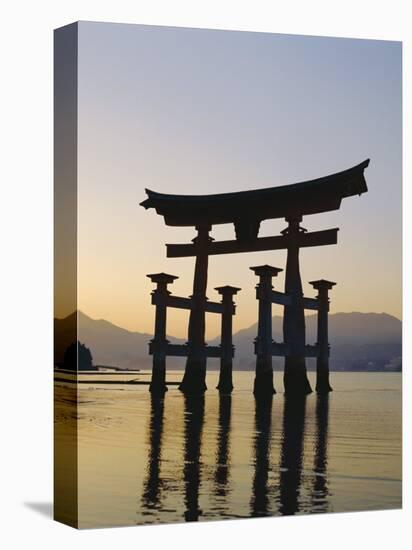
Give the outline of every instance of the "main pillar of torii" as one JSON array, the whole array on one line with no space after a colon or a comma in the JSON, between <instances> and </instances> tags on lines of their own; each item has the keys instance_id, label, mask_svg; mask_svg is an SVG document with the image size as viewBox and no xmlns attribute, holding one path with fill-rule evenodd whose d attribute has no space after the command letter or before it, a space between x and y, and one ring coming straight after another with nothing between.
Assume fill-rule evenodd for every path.
<instances>
[{"instance_id":1,"label":"main pillar of torii","mask_svg":"<svg viewBox=\"0 0 412 550\"><path fill-rule=\"evenodd\" d=\"M206 360L207 362L205 347L205 317L206 313L208 264L208 245L212 240L209 234L211 227L205 224L196 227L198 234L193 240L196 251L195 269L193 283L193 293L191 297L193 301L193 307L190 312L188 331L188 342L189 354L186 361L186 366L184 376L179 388L182 391L186 393L200 393L206 391Z\"/></svg>"},{"instance_id":2,"label":"main pillar of torii","mask_svg":"<svg viewBox=\"0 0 412 550\"><path fill-rule=\"evenodd\" d=\"M286 218L289 226L281 233L288 238L287 251L287 257L285 279L285 292L290 298L290 304L284 306L283 328L284 342L289 347L289 354L285 357L284 378L285 393L307 394L312 392L306 371L305 348L306 344L305 329L304 300L300 271L299 258L299 237L306 231L300 227L301 216Z\"/></svg>"}]
</instances>

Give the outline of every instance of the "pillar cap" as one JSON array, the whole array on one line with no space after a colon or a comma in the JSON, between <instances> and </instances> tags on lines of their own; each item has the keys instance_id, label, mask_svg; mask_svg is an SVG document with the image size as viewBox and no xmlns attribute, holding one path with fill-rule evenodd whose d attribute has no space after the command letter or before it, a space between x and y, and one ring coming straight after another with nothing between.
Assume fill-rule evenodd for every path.
<instances>
[{"instance_id":1,"label":"pillar cap","mask_svg":"<svg viewBox=\"0 0 412 550\"><path fill-rule=\"evenodd\" d=\"M336 285L336 283L328 280L320 279L321 280L317 280L309 282L314 288L318 290L325 289L332 289L332 287Z\"/></svg>"},{"instance_id":2,"label":"pillar cap","mask_svg":"<svg viewBox=\"0 0 412 550\"><path fill-rule=\"evenodd\" d=\"M224 285L226 286L216 287L215 288L215 289L218 293L222 295L226 294L230 295L234 295L241 290L241 288L235 287L228 285Z\"/></svg>"},{"instance_id":3,"label":"pillar cap","mask_svg":"<svg viewBox=\"0 0 412 550\"><path fill-rule=\"evenodd\" d=\"M146 276L151 279L152 282L157 283L167 283L165 284L172 283L176 279L178 279L178 276L176 276L161 272L162 273L151 274L147 274Z\"/></svg>"},{"instance_id":4,"label":"pillar cap","mask_svg":"<svg viewBox=\"0 0 412 550\"><path fill-rule=\"evenodd\" d=\"M266 264L266 265L257 266L251 267L249 268L258 276L266 275L273 276L277 276L283 269L270 266Z\"/></svg>"}]
</instances>

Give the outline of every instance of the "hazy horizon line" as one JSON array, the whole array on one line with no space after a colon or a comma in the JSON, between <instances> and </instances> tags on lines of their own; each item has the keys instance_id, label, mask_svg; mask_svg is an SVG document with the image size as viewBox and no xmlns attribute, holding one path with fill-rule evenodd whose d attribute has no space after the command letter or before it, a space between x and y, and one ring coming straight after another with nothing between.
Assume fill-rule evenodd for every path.
<instances>
[{"instance_id":1,"label":"hazy horizon line","mask_svg":"<svg viewBox=\"0 0 412 550\"><path fill-rule=\"evenodd\" d=\"M109 323L114 326L121 329L131 333L146 334L150 336L153 333L141 332L138 330L131 330L109 320L104 318L95 318L89 315L82 310L78 309L69 314L64 317L53 317L54 320L62 320L66 319L71 316L75 313L79 313L90 319L94 321L103 321ZM359 314L367 315L371 314L378 315L386 315L395 319L402 323L402 319L401 319L394 315L381 311L382 312L366 311L368 312L360 311L353 311L349 312L339 311L341 312L330 313L329 316L340 315L344 315ZM257 323L257 318L255 322L247 326L238 329L236 333L250 328ZM316 313L312 313L304 317L312 317L317 315ZM168 336L172 336L176 338L181 339L185 337L181 337L173 336L173 334L168 334ZM282 319L282 315L273 315L272 318L278 317ZM215 338L219 336L219 334L214 337Z\"/></svg>"}]
</instances>

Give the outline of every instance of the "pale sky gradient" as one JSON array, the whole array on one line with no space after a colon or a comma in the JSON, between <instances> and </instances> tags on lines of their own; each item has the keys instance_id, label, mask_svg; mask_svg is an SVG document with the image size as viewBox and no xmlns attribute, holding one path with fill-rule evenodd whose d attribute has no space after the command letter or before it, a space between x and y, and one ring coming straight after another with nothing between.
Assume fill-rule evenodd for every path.
<instances>
[{"instance_id":1,"label":"pale sky gradient","mask_svg":"<svg viewBox=\"0 0 412 550\"><path fill-rule=\"evenodd\" d=\"M392 42L97 23L79 23L79 152L78 169L79 183L78 278L79 308L93 318L103 318L128 329L152 333L154 312L149 300L152 286L145 274L163 271L180 276L171 288L175 294L185 296L191 293L194 259L166 259L165 242L188 242L195 236L192 229L166 227L161 216L138 205L145 198L144 187L162 192L204 194L282 185L319 177L351 167L369 157L372 163L365 172L369 193L343 200L340 211L304 218L303 226L310 230L340 227L338 245L301 250L301 269L305 295L315 295L307 281L324 277L338 283L331 293L331 311L386 312L401 318L401 43ZM208 297L216 301L215 286L229 284L243 288L237 297L236 331L257 321L256 278L248 267L265 263L285 268L285 251L210 257ZM170 310L168 333L186 337L188 312ZM280 220L264 222L260 235L276 235L286 224ZM221 322L217 315L208 314L208 336L216 336ZM232 226L215 226L212 235L216 238L230 238L234 233ZM284 277L278 276L274 288L283 290Z\"/></svg>"}]
</instances>

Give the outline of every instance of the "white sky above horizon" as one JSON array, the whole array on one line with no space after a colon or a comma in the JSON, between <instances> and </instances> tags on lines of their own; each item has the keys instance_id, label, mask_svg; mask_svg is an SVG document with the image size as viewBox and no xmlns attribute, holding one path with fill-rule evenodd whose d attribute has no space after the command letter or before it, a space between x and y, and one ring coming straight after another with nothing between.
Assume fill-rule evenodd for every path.
<instances>
[{"instance_id":1,"label":"white sky above horizon","mask_svg":"<svg viewBox=\"0 0 412 550\"><path fill-rule=\"evenodd\" d=\"M338 282L331 292L331 312L343 311L386 312L401 319L401 189L402 159L401 44L396 42L312 37L255 33L83 22L79 24L78 259L79 309L94 318L103 318L127 329L149 333L153 331L154 308L150 303L151 282L144 275L162 270L180 277L170 288L177 295L191 295L194 259L166 259L165 243L190 241L194 236L193 229L165 227L162 217L138 205L145 198L144 187L167 193L207 194L281 185L323 176L351 167L369 157L371 162L365 173L369 191L360 197L345 198L339 211L305 218L302 225L311 231L339 226L338 245L301 250L301 272L306 296L315 294L308 281L322 277ZM228 284L243 288L236 298L235 332L256 322L255 277L248 266L266 263L285 268L285 251L210 257L208 298L218 300L214 287ZM181 337L186 336L188 312L170 310L168 333ZM263 223L260 235L277 235L286 222L272 220ZM220 326L219 315L207 314L208 337L217 336ZM233 237L233 226L215 226L211 235L218 239ZM274 280L276 290L283 290L283 274Z\"/></svg>"}]
</instances>

